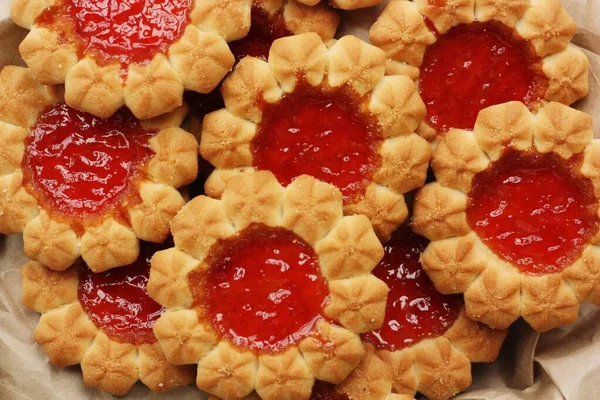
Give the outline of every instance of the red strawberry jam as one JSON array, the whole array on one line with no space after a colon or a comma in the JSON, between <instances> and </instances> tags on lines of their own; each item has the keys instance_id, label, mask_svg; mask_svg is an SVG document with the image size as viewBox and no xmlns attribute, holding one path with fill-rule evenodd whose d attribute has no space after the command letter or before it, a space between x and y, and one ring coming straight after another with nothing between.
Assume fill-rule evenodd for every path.
<instances>
[{"instance_id":1,"label":"red strawberry jam","mask_svg":"<svg viewBox=\"0 0 600 400\"><path fill-rule=\"evenodd\" d=\"M159 245L146 243L142 243L138 260L131 265L114 269L101 273L94 273L85 265L80 269L78 293L79 301L87 314L96 326L113 339L122 342L138 345L148 343L154 343L156 340L153 333L153 326L165 309L149 297L146 290L150 268L150 260L155 252L167 248L166 244Z\"/></svg>"},{"instance_id":2,"label":"red strawberry jam","mask_svg":"<svg viewBox=\"0 0 600 400\"><path fill-rule=\"evenodd\" d=\"M385 254L382 260L374 270L373 274L386 283L390 289L387 302L385 320L382 328L363 335L363 339L371 343L380 349L394 351L409 347L425 339L438 337L442 335L450 328L457 318L463 305L462 296L440 294L422 269L419 259L428 243L426 239L415 234L408 227L401 227L384 246Z\"/></svg>"},{"instance_id":3,"label":"red strawberry jam","mask_svg":"<svg viewBox=\"0 0 600 400\"><path fill-rule=\"evenodd\" d=\"M293 35L287 28L281 11L270 17L267 12L261 7L253 7L251 17L251 28L249 33L245 38L231 43L230 48L238 61L247 56L258 57L267 60L271 46L274 40L287 36Z\"/></svg>"},{"instance_id":4,"label":"red strawberry jam","mask_svg":"<svg viewBox=\"0 0 600 400\"><path fill-rule=\"evenodd\" d=\"M62 0L56 5L47 9L36 21L36 25L50 25L72 33L73 38L85 54L94 54L107 61L114 60L124 64L148 62L157 53L166 54L169 46L182 36L189 21L189 14L194 0L103 0Z\"/></svg>"},{"instance_id":5,"label":"red strawberry jam","mask_svg":"<svg viewBox=\"0 0 600 400\"><path fill-rule=\"evenodd\" d=\"M336 186L343 193L345 203L349 203L363 194L367 185L380 163L378 148L381 142L381 135L376 122L362 112L356 102L344 92L339 91L325 92L315 89L299 89L291 95L286 95L276 104L265 104L262 120L258 126L258 132L252 144L255 168L272 171L283 185L287 185L300 175L307 174Z\"/></svg>"},{"instance_id":6,"label":"red strawberry jam","mask_svg":"<svg viewBox=\"0 0 600 400\"><path fill-rule=\"evenodd\" d=\"M598 230L597 204L590 181L574 171L580 166L581 160L564 160L553 154L526 153L509 150L501 159L495 162L485 171L475 176L473 183L467 215L470 226L493 251L502 258L518 266L521 271L534 274L542 274L560 271L578 258L588 241Z\"/></svg>"},{"instance_id":7,"label":"red strawberry jam","mask_svg":"<svg viewBox=\"0 0 600 400\"><path fill-rule=\"evenodd\" d=\"M261 224L253 224L235 236L218 242L212 249L207 261L210 266L208 272L200 271L190 274L190 284L200 305L204 305L214 328L224 337L236 345L259 351L278 352L296 343L309 335L314 325L321 317L323 306L327 304L329 293L326 280L321 275L318 257L311 246L294 233L286 229L269 227Z\"/></svg>"},{"instance_id":8,"label":"red strawberry jam","mask_svg":"<svg viewBox=\"0 0 600 400\"><path fill-rule=\"evenodd\" d=\"M122 110L108 119L102 119L71 108L64 104L59 104L40 116L26 141L26 149L23 164L26 180L40 201L50 203L53 209L69 217L86 217L98 214L109 209L130 191L131 184L138 174L139 167L153 154L147 140L154 134L142 130L138 120L127 110Z\"/></svg>"},{"instance_id":9,"label":"red strawberry jam","mask_svg":"<svg viewBox=\"0 0 600 400\"><path fill-rule=\"evenodd\" d=\"M498 22L474 23L460 25L439 36L436 43L430 46L426 52L421 68L420 83L420 93L427 107L428 123L441 132L445 132L452 128L472 129L479 111L487 107L511 101L521 101L531 107L535 106L547 89L547 79L541 70L541 60L536 54L532 45L516 35L512 30Z\"/></svg>"}]
</instances>

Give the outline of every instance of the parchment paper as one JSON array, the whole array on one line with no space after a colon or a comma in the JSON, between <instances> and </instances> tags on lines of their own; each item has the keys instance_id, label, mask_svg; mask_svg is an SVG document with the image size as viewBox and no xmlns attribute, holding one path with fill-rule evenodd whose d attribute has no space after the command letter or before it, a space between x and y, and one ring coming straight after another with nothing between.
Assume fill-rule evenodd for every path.
<instances>
[{"instance_id":1,"label":"parchment paper","mask_svg":"<svg viewBox=\"0 0 600 400\"><path fill-rule=\"evenodd\" d=\"M595 306L583 305L579 319L574 325L557 329L541 335L534 332L522 321L518 321L512 328L498 360L491 364L473 365L473 385L468 391L455 398L464 400L600 400L600 310ZM53 368L48 359L32 338L32 332L39 318L38 314L24 308L19 300L21 295L19 268L26 260L22 250L23 243L20 235L0 237L0 400L63 400L112 399L111 395L87 388L83 385L79 367ZM574 106L592 115L595 121L594 136L600 138L600 0L563 0L564 5L580 27L573 42L585 51L590 61L590 95ZM24 65L17 52L18 45L27 32L13 24L8 17L10 0L0 0L0 67L10 64ZM346 13L338 35L352 33L366 40L368 29L383 7ZM204 395L191 385L164 395L154 395L141 384L137 384L125 398L132 399L205 399Z\"/></svg>"}]
</instances>

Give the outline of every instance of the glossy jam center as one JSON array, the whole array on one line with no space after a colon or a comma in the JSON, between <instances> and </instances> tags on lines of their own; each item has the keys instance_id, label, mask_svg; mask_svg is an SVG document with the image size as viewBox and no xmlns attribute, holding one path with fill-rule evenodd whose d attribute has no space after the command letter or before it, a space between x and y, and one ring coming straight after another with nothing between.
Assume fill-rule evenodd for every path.
<instances>
[{"instance_id":1,"label":"glossy jam center","mask_svg":"<svg viewBox=\"0 0 600 400\"><path fill-rule=\"evenodd\" d=\"M547 86L547 79L541 69L541 60L536 54L531 44L520 38L510 29L498 22L474 23L457 26L445 34L439 36L437 42L428 48L421 67L420 84L420 93L427 107L428 122L440 132L445 132L452 128L473 129L479 111L487 107L510 101L521 101L530 106L534 106L544 94Z\"/></svg>"},{"instance_id":2,"label":"glossy jam center","mask_svg":"<svg viewBox=\"0 0 600 400\"><path fill-rule=\"evenodd\" d=\"M326 281L321 274L317 256L311 246L294 233L282 228L274 228L259 224L253 224L234 237L221 241L214 246L209 256L210 270L204 277L191 274L191 288L196 287L196 279L205 282L205 288L200 295L200 302L204 304L214 327L220 334L236 345L260 351L280 351L306 337L311 331L313 326L321 317L322 308L328 300L329 293Z\"/></svg>"},{"instance_id":3,"label":"glossy jam center","mask_svg":"<svg viewBox=\"0 0 600 400\"><path fill-rule=\"evenodd\" d=\"M114 269L101 273L93 273L87 266L83 266L80 271L79 278L78 297L82 306L95 325L110 337L118 341L138 345L146 343L152 343L156 341L152 330L155 323L165 309L149 297L146 290L149 274L151 257L156 251L166 248L166 246L142 243L140 255L137 261L131 265Z\"/></svg>"},{"instance_id":4,"label":"glossy jam center","mask_svg":"<svg viewBox=\"0 0 600 400\"><path fill-rule=\"evenodd\" d=\"M69 20L84 53L91 53L99 55L105 60L116 60L124 64L147 62L157 53L166 54L169 46L181 37L189 21L189 14L193 0L64 0L63 2L47 10L36 23L41 24L64 25Z\"/></svg>"},{"instance_id":5,"label":"glossy jam center","mask_svg":"<svg viewBox=\"0 0 600 400\"><path fill-rule=\"evenodd\" d=\"M317 90L297 90L293 95L285 96L278 104L266 104L263 111L263 118L258 127L258 132L252 144L255 168L272 171L284 186L300 175L307 174L334 185L341 191L347 204L362 194L380 162L377 151L381 141L381 136L376 124L370 120L348 96L341 92L324 93Z\"/></svg>"},{"instance_id":6,"label":"glossy jam center","mask_svg":"<svg viewBox=\"0 0 600 400\"><path fill-rule=\"evenodd\" d=\"M462 297L455 295L443 295L438 292L423 270L419 261L421 255L428 243L426 239L413 233L409 228L402 227L394 233L391 239L384 245L385 253L384 257L372 273L386 283L390 289L387 302L385 319L382 328L363 335L363 339L373 344L378 348L393 351L412 346L422 340L441 336L449 329L458 316L463 305Z\"/></svg>"},{"instance_id":7,"label":"glossy jam center","mask_svg":"<svg viewBox=\"0 0 600 400\"><path fill-rule=\"evenodd\" d=\"M581 253L583 247L598 230L597 206L590 181L574 174L558 156L508 151L500 160L474 178L467 215L470 226L496 254L519 267L524 272L539 274L557 272L573 262ZM577 163L571 163L574 169Z\"/></svg>"},{"instance_id":8,"label":"glossy jam center","mask_svg":"<svg viewBox=\"0 0 600 400\"><path fill-rule=\"evenodd\" d=\"M133 179L138 173L139 167L153 154L147 143L152 134L142 130L138 121L127 110L120 111L109 119L101 119L61 104L51 109L40 117L27 139L27 146L23 161L26 178L41 201L50 202L54 210L69 216L89 216L103 211L127 193Z\"/></svg>"}]
</instances>

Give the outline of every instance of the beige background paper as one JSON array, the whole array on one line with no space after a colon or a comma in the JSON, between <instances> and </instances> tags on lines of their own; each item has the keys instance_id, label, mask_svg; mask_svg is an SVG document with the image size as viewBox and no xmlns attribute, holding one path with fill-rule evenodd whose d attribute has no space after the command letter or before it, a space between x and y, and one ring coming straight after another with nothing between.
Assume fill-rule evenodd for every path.
<instances>
[{"instance_id":1,"label":"beige background paper","mask_svg":"<svg viewBox=\"0 0 600 400\"><path fill-rule=\"evenodd\" d=\"M533 332L521 321L513 326L499 360L489 365L477 365L473 367L474 382L471 390L456 397L462 400L600 400L600 309L587 304L581 310L581 317L575 324L540 335ZM19 268L26 260L23 254L21 236L0 237L0 400L69 400L110 399L114 396L84 388L79 367L61 369L53 368L45 355L33 341L32 334L39 315L24 308L20 302L20 283ZM592 114L595 120L595 136L600 138L600 0L563 0L563 3L580 28L573 42L586 52L590 60L590 96L576 104L577 108ZM10 23L8 13L10 0L0 0L0 67L10 64L22 64L16 47L27 32ZM369 26L375 20L381 8L344 13L345 20L339 34L353 33L366 39ZM139 383L128 395L126 399L205 399L192 385L162 396L153 394Z\"/></svg>"}]
</instances>

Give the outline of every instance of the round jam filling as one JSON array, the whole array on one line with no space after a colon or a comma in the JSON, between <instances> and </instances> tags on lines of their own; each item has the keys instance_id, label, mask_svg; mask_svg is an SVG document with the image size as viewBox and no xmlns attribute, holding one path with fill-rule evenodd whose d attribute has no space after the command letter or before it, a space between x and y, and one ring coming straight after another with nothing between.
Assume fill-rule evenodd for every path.
<instances>
[{"instance_id":1,"label":"round jam filling","mask_svg":"<svg viewBox=\"0 0 600 400\"><path fill-rule=\"evenodd\" d=\"M111 338L120 342L129 343L137 345L156 342L153 332L153 326L165 309L149 297L146 290L150 268L150 260L155 252L167 248L167 244L159 245L142 242L139 259L131 265L114 269L101 273L93 273L85 264L80 270L79 276L78 297L83 308L94 324Z\"/></svg>"},{"instance_id":2,"label":"round jam filling","mask_svg":"<svg viewBox=\"0 0 600 400\"><path fill-rule=\"evenodd\" d=\"M299 89L291 95L286 95L277 104L266 104L263 110L263 117L252 145L255 168L272 171L283 186L291 183L298 175L307 174L334 185L343 193L345 203L351 202L362 194L380 163L378 148L381 142L381 135L376 122L362 112L357 104L343 92L323 92L313 89Z\"/></svg>"},{"instance_id":3,"label":"round jam filling","mask_svg":"<svg viewBox=\"0 0 600 400\"><path fill-rule=\"evenodd\" d=\"M127 194L131 183L138 173L138 168L153 154L147 140L154 134L142 130L138 120L125 110L120 111L109 119L102 119L71 108L64 104L59 104L38 118L26 141L26 148L23 164L26 180L41 200L51 203L53 209L70 217L77 216L89 216L103 211Z\"/></svg>"},{"instance_id":4,"label":"round jam filling","mask_svg":"<svg viewBox=\"0 0 600 400\"><path fill-rule=\"evenodd\" d=\"M452 128L465 129L473 129L479 111L487 107L511 101L521 101L531 107L535 105L544 94L547 86L547 80L541 68L541 60L536 54L532 45L516 35L512 30L498 22L473 23L460 25L443 34L427 50L421 67L420 82L420 93L426 105L428 122L438 131L445 132Z\"/></svg>"},{"instance_id":5,"label":"round jam filling","mask_svg":"<svg viewBox=\"0 0 600 400\"><path fill-rule=\"evenodd\" d=\"M561 270L576 260L589 240L598 230L597 204L590 181L573 172L581 160L564 160L553 154L526 153L509 150L501 159L493 163L487 170L476 175L473 182L467 214L469 224L487 246L503 259L516 265L524 272L535 274L553 273Z\"/></svg>"},{"instance_id":6,"label":"round jam filling","mask_svg":"<svg viewBox=\"0 0 600 400\"><path fill-rule=\"evenodd\" d=\"M169 46L180 38L189 22L189 15L193 0L99 0L62 0L56 6L48 8L36 21L36 25L49 25L67 32L73 32L76 40L84 53L98 54L103 60L116 60L123 64L138 63L149 61L157 53L166 54Z\"/></svg>"},{"instance_id":7,"label":"round jam filling","mask_svg":"<svg viewBox=\"0 0 600 400\"><path fill-rule=\"evenodd\" d=\"M426 239L415 234L408 227L401 227L384 246L385 254L382 260L374 270L373 274L386 283L390 289L387 302L385 320L382 328L363 335L363 339L371 343L380 349L392 351L399 350L413 345L424 339L438 337L444 334L456 320L463 305L462 295L444 295L439 293L423 270L419 260L421 255L428 243Z\"/></svg>"},{"instance_id":8,"label":"round jam filling","mask_svg":"<svg viewBox=\"0 0 600 400\"><path fill-rule=\"evenodd\" d=\"M314 325L321 318L321 313L328 300L329 293L327 283L321 274L317 256L311 246L294 233L286 229L269 227L261 224L253 224L232 238L221 240L212 248L208 261L210 268L207 272L191 273L190 282L192 288L199 287L198 283L204 286L196 297L203 304L215 329L224 337L237 346L247 347L257 351L280 351L308 336Z\"/></svg>"}]
</instances>

